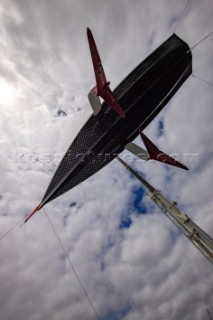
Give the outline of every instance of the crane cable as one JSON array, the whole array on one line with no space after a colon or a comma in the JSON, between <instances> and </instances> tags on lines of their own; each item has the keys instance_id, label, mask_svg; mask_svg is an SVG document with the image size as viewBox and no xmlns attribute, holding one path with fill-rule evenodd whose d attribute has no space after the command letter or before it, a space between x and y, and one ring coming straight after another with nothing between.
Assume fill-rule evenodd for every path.
<instances>
[{"instance_id":1,"label":"crane cable","mask_svg":"<svg viewBox=\"0 0 213 320\"><path fill-rule=\"evenodd\" d=\"M24 218L23 218L20 220L7 231L0 237L0 242L2 240L11 232L19 225L21 226L22 222L26 219Z\"/></svg>"},{"instance_id":2,"label":"crane cable","mask_svg":"<svg viewBox=\"0 0 213 320\"><path fill-rule=\"evenodd\" d=\"M44 208L43 206L43 210L48 221L64 253L71 268L75 275L75 276L79 283L88 301L94 312L94 314L97 320L99 320L101 319L96 309L93 304L91 299L88 293L79 276L73 264L70 259L66 250L58 234L55 229L53 224L50 218ZM21 227L25 218L23 218L20 220L8 230L0 237L0 241L2 240L15 229L18 225Z\"/></svg>"},{"instance_id":3,"label":"crane cable","mask_svg":"<svg viewBox=\"0 0 213 320\"><path fill-rule=\"evenodd\" d=\"M175 33L180 23L185 12L188 5L191 0L188 0L188 1L185 6L180 16L179 17L178 21L175 28L173 33Z\"/></svg>"},{"instance_id":4,"label":"crane cable","mask_svg":"<svg viewBox=\"0 0 213 320\"><path fill-rule=\"evenodd\" d=\"M74 273L88 301L94 312L94 314L97 320L100 320L100 318L97 312L97 311L94 306L88 293L79 276L73 264L70 259L68 254L57 232L51 220L43 206L43 210L48 221L58 241L58 242L62 249L72 270Z\"/></svg>"}]
</instances>

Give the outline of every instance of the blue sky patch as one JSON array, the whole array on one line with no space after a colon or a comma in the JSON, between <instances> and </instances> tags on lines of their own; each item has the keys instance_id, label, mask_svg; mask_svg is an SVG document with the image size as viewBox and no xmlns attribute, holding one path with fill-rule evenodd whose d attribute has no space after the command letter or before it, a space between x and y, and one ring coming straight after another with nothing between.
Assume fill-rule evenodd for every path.
<instances>
[{"instance_id":1,"label":"blue sky patch","mask_svg":"<svg viewBox=\"0 0 213 320\"><path fill-rule=\"evenodd\" d=\"M178 20L178 16L172 16L172 17L169 21L168 26L169 28L176 25Z\"/></svg>"},{"instance_id":2,"label":"blue sky patch","mask_svg":"<svg viewBox=\"0 0 213 320\"><path fill-rule=\"evenodd\" d=\"M136 210L138 215L139 214L145 214L147 213L147 209L146 208L143 204L142 200L144 195L144 189L142 187L138 187L140 188L135 189L133 193L133 206Z\"/></svg>"},{"instance_id":3,"label":"blue sky patch","mask_svg":"<svg viewBox=\"0 0 213 320\"><path fill-rule=\"evenodd\" d=\"M144 190L142 186L135 188L133 191L133 195L131 199L130 198L129 208L134 210L128 210L127 214L126 215L121 217L121 220L119 225L119 229L128 229L131 225L132 223L131 214L135 213L139 215L148 213L147 212L147 208L144 206L143 202Z\"/></svg>"},{"instance_id":4,"label":"blue sky patch","mask_svg":"<svg viewBox=\"0 0 213 320\"><path fill-rule=\"evenodd\" d=\"M57 112L56 116L59 117L63 116L62 117L68 116L67 115L67 113L63 110L60 108L57 110Z\"/></svg>"},{"instance_id":5,"label":"blue sky patch","mask_svg":"<svg viewBox=\"0 0 213 320\"><path fill-rule=\"evenodd\" d=\"M132 307L131 305L127 305L127 306L120 310L110 312L106 317L103 317L104 320L119 320L123 319L124 315L125 316L131 311Z\"/></svg>"},{"instance_id":6,"label":"blue sky patch","mask_svg":"<svg viewBox=\"0 0 213 320\"><path fill-rule=\"evenodd\" d=\"M178 229L175 227L174 228L169 230L170 236L172 239L174 243L178 237L182 235L182 232Z\"/></svg>"},{"instance_id":7,"label":"blue sky patch","mask_svg":"<svg viewBox=\"0 0 213 320\"><path fill-rule=\"evenodd\" d=\"M121 229L128 229L131 225L132 223L132 219L128 216L124 217L122 217L121 220L119 227Z\"/></svg>"},{"instance_id":8,"label":"blue sky patch","mask_svg":"<svg viewBox=\"0 0 213 320\"><path fill-rule=\"evenodd\" d=\"M157 136L159 137L163 135L164 129L164 124L163 120L159 120L157 124Z\"/></svg>"},{"instance_id":9,"label":"blue sky patch","mask_svg":"<svg viewBox=\"0 0 213 320\"><path fill-rule=\"evenodd\" d=\"M77 204L77 202L71 202L69 206L72 207L76 206Z\"/></svg>"}]
</instances>

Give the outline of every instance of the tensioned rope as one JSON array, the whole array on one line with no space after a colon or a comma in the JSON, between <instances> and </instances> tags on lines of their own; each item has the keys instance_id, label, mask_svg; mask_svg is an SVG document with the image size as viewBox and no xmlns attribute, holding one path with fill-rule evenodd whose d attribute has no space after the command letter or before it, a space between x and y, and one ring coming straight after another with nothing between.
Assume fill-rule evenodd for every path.
<instances>
[{"instance_id":1,"label":"tensioned rope","mask_svg":"<svg viewBox=\"0 0 213 320\"><path fill-rule=\"evenodd\" d=\"M11 232L19 225L21 225L21 224L24 220L26 218L23 218L19 221L12 227L0 237L0 241L4 238Z\"/></svg>"},{"instance_id":2,"label":"tensioned rope","mask_svg":"<svg viewBox=\"0 0 213 320\"><path fill-rule=\"evenodd\" d=\"M51 221L44 208L43 209L43 210L47 218L52 229L55 234L58 241L68 261L70 266L76 277L86 297L94 312L95 316L97 320L101 320L83 284L74 267L57 233ZM0 241L3 239L10 233L19 225L26 219L24 218L23 218L19 221L5 233L0 237ZM179 17L177 24L174 30L174 34L177 29L186 10L191 0L188 0L180 16ZM213 30L203 38L192 47L188 51L188 52L192 51L195 47L199 45L205 40L213 34ZM197 75L192 74L192 76L212 86L213 86L213 84L203 79L196 76Z\"/></svg>"},{"instance_id":3,"label":"tensioned rope","mask_svg":"<svg viewBox=\"0 0 213 320\"><path fill-rule=\"evenodd\" d=\"M88 301L94 312L96 319L99 320L101 319L98 314L85 287L82 282L76 270L69 257L63 244L54 227L52 222L44 208L43 209L43 210L52 229L68 261L70 266L76 277ZM0 241L2 240L10 233L19 225L20 227L24 224L21 223L26 219L24 218L23 218L20 220L12 227L0 237Z\"/></svg>"},{"instance_id":4,"label":"tensioned rope","mask_svg":"<svg viewBox=\"0 0 213 320\"><path fill-rule=\"evenodd\" d=\"M205 80L201 78L196 76L197 75L192 74L190 75L197 79L212 86L213 86L213 84L208 81Z\"/></svg>"},{"instance_id":5,"label":"tensioned rope","mask_svg":"<svg viewBox=\"0 0 213 320\"><path fill-rule=\"evenodd\" d=\"M183 17L186 10L191 0L188 0L183 10L178 19L178 21L176 25L173 33L175 33L182 19L182 17ZM193 46L187 51L187 53L192 51L193 49L199 45L205 40L213 34L213 31L208 34L202 39ZM193 74L192 75L192 76L203 82L212 86L213 86L213 84L208 81L201 78Z\"/></svg>"},{"instance_id":6,"label":"tensioned rope","mask_svg":"<svg viewBox=\"0 0 213 320\"><path fill-rule=\"evenodd\" d=\"M74 266L70 259L68 254L59 236L56 231L55 226L54 228L53 224L46 211L43 206L43 210L52 229L58 241L58 242L62 249L72 270L74 273L88 301L94 312L95 316L97 320L100 320L100 318L95 308L93 303L92 302L90 297L77 272L76 271Z\"/></svg>"},{"instance_id":7,"label":"tensioned rope","mask_svg":"<svg viewBox=\"0 0 213 320\"><path fill-rule=\"evenodd\" d=\"M208 34L202 39L198 42L192 47L187 51L187 53L192 51L193 49L199 45L205 40L213 34L213 31ZM212 86L213 86L213 85L212 83L197 76L193 74L192 75L192 76L201 81Z\"/></svg>"},{"instance_id":8,"label":"tensioned rope","mask_svg":"<svg viewBox=\"0 0 213 320\"><path fill-rule=\"evenodd\" d=\"M178 21L175 28L173 33L175 33L180 23L185 12L188 5L191 0L188 0L188 1L185 6L180 16L179 17Z\"/></svg>"},{"instance_id":9,"label":"tensioned rope","mask_svg":"<svg viewBox=\"0 0 213 320\"><path fill-rule=\"evenodd\" d=\"M200 44L210 36L213 34L213 31L212 31L208 34L202 39L198 42L192 47L191 46L190 50L186 51L188 52L192 51L194 48Z\"/></svg>"}]
</instances>

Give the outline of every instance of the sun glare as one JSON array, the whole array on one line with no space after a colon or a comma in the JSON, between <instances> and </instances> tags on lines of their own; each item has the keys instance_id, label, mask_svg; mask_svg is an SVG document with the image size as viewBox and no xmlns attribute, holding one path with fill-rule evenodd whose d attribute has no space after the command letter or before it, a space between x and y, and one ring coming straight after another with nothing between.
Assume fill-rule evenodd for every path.
<instances>
[{"instance_id":1,"label":"sun glare","mask_svg":"<svg viewBox=\"0 0 213 320\"><path fill-rule=\"evenodd\" d=\"M9 105L17 98L17 90L14 86L7 82L0 80L0 102L1 108L7 107Z\"/></svg>"}]
</instances>

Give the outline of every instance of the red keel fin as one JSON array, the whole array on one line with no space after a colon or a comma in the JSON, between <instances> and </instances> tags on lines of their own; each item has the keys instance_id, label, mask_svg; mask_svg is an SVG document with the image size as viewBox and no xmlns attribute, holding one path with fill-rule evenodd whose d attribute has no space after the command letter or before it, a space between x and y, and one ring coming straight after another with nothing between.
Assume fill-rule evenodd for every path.
<instances>
[{"instance_id":1,"label":"red keel fin","mask_svg":"<svg viewBox=\"0 0 213 320\"><path fill-rule=\"evenodd\" d=\"M150 156L149 160L150 159L156 160L160 162L161 162L174 166L181 168L185 170L189 170L187 167L176 160L160 150L156 147L150 139L148 139L144 133L140 131L140 134L145 146L146 146L148 152Z\"/></svg>"}]
</instances>

